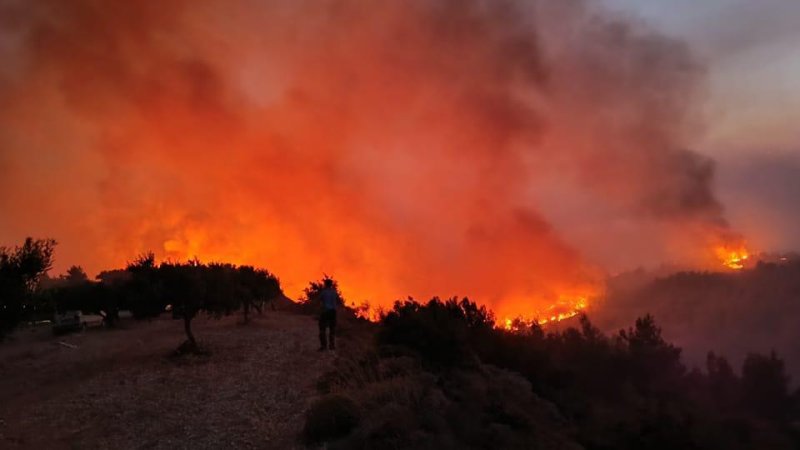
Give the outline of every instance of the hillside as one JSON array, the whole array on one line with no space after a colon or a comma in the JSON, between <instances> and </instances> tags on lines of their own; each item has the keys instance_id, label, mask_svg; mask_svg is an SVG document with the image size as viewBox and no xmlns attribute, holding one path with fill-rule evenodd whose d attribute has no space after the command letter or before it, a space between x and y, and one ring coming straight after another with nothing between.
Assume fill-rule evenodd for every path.
<instances>
[{"instance_id":1,"label":"hillside","mask_svg":"<svg viewBox=\"0 0 800 450\"><path fill-rule=\"evenodd\" d=\"M659 327L649 315L639 319L622 333L607 336L582 317L574 327L556 333L533 326L508 331L494 327L494 317L485 309L463 298L422 302L409 301L396 304L379 325L360 324L351 335L351 349L335 360L335 369L323 377L318 388L326 394L311 406L303 433L307 440L335 449L366 448L462 449L467 448L614 449L791 449L800 444L800 391L789 391L783 362L774 355L749 355L740 368L731 366L723 356L710 357L705 371L687 370L681 358L681 349L664 340Z\"/></svg>"},{"instance_id":2,"label":"hillside","mask_svg":"<svg viewBox=\"0 0 800 450\"><path fill-rule=\"evenodd\" d=\"M680 359L681 350L664 340L652 318L645 317L617 336L604 335L583 317L574 329L546 333L536 326L510 331L495 328L491 313L466 299L432 300L426 304L409 301L397 304L380 323L369 323L342 310L336 352L318 353L315 316L270 310L241 326L239 313L216 320L204 316L196 318L194 328L202 349L212 353L174 356L174 349L184 338L181 323L163 316L149 321L123 321L119 330L98 329L56 338L44 330L22 330L0 348L0 448L334 448L532 448L553 449L796 448L800 438L800 392L787 389L783 362L773 356L748 357L740 372L721 358L710 359L706 372L687 371Z\"/></svg>"},{"instance_id":3,"label":"hillside","mask_svg":"<svg viewBox=\"0 0 800 450\"><path fill-rule=\"evenodd\" d=\"M121 330L90 330L83 333L54 337L46 330L19 330L14 341L0 346L0 448L10 449L21 448L291 448L296 446L304 411L316 394L314 386L321 374L331 366L334 354L317 352L316 324L311 317L284 312L269 311L246 326L238 324L242 317L234 315L217 320L201 317L195 320L195 335L212 352L211 356L187 356L176 358L168 356L184 338L181 324L165 316L151 321L125 322ZM58 342L76 346L72 349Z\"/></svg>"},{"instance_id":4,"label":"hillside","mask_svg":"<svg viewBox=\"0 0 800 450\"><path fill-rule=\"evenodd\" d=\"M627 274L611 280L608 299L590 313L591 318L601 329L612 332L624 327L645 314L652 314L663 329L665 338L683 348L687 363L703 367L707 352L712 351L726 355L738 366L750 352L767 353L773 349L785 360L788 368L795 381L800 377L800 329L797 325L800 320L800 260L785 263L760 263L749 269L732 273L686 272L651 278L644 272Z\"/></svg>"}]
</instances>

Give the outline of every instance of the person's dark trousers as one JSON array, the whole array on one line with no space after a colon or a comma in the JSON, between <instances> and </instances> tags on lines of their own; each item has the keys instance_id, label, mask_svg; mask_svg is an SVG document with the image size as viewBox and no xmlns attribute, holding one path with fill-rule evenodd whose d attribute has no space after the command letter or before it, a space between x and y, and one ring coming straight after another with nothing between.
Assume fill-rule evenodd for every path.
<instances>
[{"instance_id":1,"label":"person's dark trousers","mask_svg":"<svg viewBox=\"0 0 800 450\"><path fill-rule=\"evenodd\" d=\"M320 349L327 349L325 348L334 349L335 347L335 339L336 317L336 310L327 310L320 315L319 322L319 329ZM329 339L326 339L326 329L329 329Z\"/></svg>"}]
</instances>

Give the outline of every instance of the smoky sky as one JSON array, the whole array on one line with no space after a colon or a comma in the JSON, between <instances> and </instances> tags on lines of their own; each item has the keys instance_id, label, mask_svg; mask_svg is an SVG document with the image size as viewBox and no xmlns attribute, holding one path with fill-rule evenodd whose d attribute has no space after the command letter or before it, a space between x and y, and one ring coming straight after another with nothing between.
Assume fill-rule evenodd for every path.
<instances>
[{"instance_id":1,"label":"smoky sky","mask_svg":"<svg viewBox=\"0 0 800 450\"><path fill-rule=\"evenodd\" d=\"M611 14L592 1L430 0L372 2L366 0L194 2L2 1L1 57L8 63L0 78L0 206L3 212L0 237L4 243L28 234L52 236L60 241L58 267L79 263L93 271L120 264L149 249L166 258L202 258L263 265L276 272L291 292L325 271L339 278L347 296L383 304L405 295L470 295L504 313L529 314L568 296L594 293L605 269L550 218L574 194L624 218L647 241L675 247L688 264L705 261L710 243L736 236L714 191L715 162L691 149L703 126L698 110L705 92L705 70L685 44ZM611 240L600 222L587 239L637 254L636 239Z\"/></svg>"},{"instance_id":2,"label":"smoky sky","mask_svg":"<svg viewBox=\"0 0 800 450\"><path fill-rule=\"evenodd\" d=\"M744 233L759 237L753 243L765 251L780 252L800 248L800 237L796 230L800 229L800 156L800 150L793 153L763 151L748 155L739 155L720 161L719 185L724 199L731 205L730 212L731 220L736 222Z\"/></svg>"}]
</instances>

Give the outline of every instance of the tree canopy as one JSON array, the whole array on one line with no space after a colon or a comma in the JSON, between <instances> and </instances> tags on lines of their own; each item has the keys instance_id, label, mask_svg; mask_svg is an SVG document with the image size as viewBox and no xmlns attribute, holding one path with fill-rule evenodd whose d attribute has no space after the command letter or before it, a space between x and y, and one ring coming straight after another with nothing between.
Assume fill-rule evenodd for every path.
<instances>
[{"instance_id":1,"label":"tree canopy","mask_svg":"<svg viewBox=\"0 0 800 450\"><path fill-rule=\"evenodd\" d=\"M13 248L5 247L0 247L0 339L4 338L10 331L14 329L25 316L25 310L31 307L32 296L36 290L42 277L52 266L54 249L56 245L55 239L36 239L28 237L22 245Z\"/></svg>"}]
</instances>

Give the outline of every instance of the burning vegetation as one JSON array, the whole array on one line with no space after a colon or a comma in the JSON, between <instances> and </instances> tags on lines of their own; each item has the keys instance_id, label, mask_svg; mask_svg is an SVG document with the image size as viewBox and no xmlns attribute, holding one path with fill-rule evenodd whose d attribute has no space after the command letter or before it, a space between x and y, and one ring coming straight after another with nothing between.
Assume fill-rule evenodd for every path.
<instances>
[{"instance_id":1,"label":"burning vegetation","mask_svg":"<svg viewBox=\"0 0 800 450\"><path fill-rule=\"evenodd\" d=\"M722 265L730 269L737 270L744 268L750 257L750 254L748 250L744 245L733 247L728 247L724 246L715 248L715 252Z\"/></svg>"},{"instance_id":2,"label":"burning vegetation","mask_svg":"<svg viewBox=\"0 0 800 450\"><path fill-rule=\"evenodd\" d=\"M539 302L550 305L542 311L538 311L528 318L524 316L519 316L512 318L507 316L501 321L497 321L497 326L509 330L519 330L530 326L534 324L541 326L551 324L575 317L585 311L588 307L589 297L581 295L573 296L560 295L557 301Z\"/></svg>"},{"instance_id":3,"label":"burning vegetation","mask_svg":"<svg viewBox=\"0 0 800 450\"><path fill-rule=\"evenodd\" d=\"M90 273L124 265L130 256L155 251L123 270L101 273L97 284L84 279L43 301L37 286L50 267L53 241L29 241L17 249L0 248L1 337L27 317L52 313L55 304L92 301L89 309L129 302L137 318L157 316L168 303L184 322L188 350L198 349L191 326L194 316L260 309L265 298L282 290L293 297L321 273L333 274L354 311L380 344L352 365L372 372L342 382L341 390L395 389L394 378L412 377L412 388L394 396L412 400L369 417L354 447L397 446L395 425L447 437L450 433L471 442L505 442L508 447L529 447L547 437L550 422L566 423L583 435L554 437L554 448L572 438L591 448L687 447L685 440L732 443L712 431L772 419L769 429L783 438L793 417L782 360L755 356L739 378L717 357L708 357L708 375L697 376L680 362L680 350L664 340L652 317L644 314L633 328L606 337L584 317L604 294L609 269L624 254L641 255L637 264L674 260L686 266L742 271L701 276L702 283L747 276L753 250L728 221L714 190L714 161L691 149L699 139L705 68L685 45L589 0L327 0L119 2L39 0L0 0L0 211L4 211L0 239L11 241L30 232L60 238L63 261L82 261ZM760 404L757 379L766 372L776 388L766 407ZM695 436L696 405L707 407L709 436ZM735 409L723 397L706 400L710 388L735 392ZM441 300L434 295L457 293L479 301ZM328 403L351 412L353 403L340 398ZM781 307L763 313L768 329ZM560 408L557 421L539 396ZM559 329L558 323L574 324L581 315L580 328ZM474 403L458 401L460 391L476 398ZM348 426L359 432L354 413Z\"/></svg>"},{"instance_id":4,"label":"burning vegetation","mask_svg":"<svg viewBox=\"0 0 800 450\"><path fill-rule=\"evenodd\" d=\"M396 298L458 293L482 300L504 318L523 317L546 324L584 311L605 276L605 261L562 230L546 200L561 206L579 197L642 230L637 244L609 233L616 225L598 219L591 231L592 248L642 254L699 264L707 255L669 254L668 249L701 247L700 233L674 240L687 227L718 230L725 220L713 189L714 162L690 149L698 128L697 99L703 85L703 67L683 44L607 11L595 1L365 1L173 2L167 7L132 1L109 6L91 0L19 2L0 0L3 21L0 57L8 62L0 73L0 143L4 154L0 191L27 194L0 196L8 232L59 236L65 260L82 261L89 272L124 264L128 256L154 250L158 259L218 261L270 267L280 273L287 294L298 296L306 281L324 272L335 274L348 298L386 310ZM729 267L738 267L746 257L738 247L721 255ZM655 220L658 231L644 231ZM584 214L571 222L587 222Z\"/></svg>"}]
</instances>

